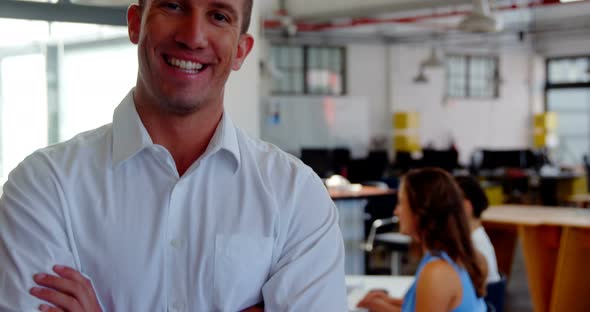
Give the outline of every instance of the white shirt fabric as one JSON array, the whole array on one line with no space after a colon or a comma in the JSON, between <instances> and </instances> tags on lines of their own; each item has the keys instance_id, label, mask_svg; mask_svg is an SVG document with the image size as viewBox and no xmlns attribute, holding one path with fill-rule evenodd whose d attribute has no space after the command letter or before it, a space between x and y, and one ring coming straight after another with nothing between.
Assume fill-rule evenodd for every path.
<instances>
[{"instance_id":1,"label":"white shirt fabric","mask_svg":"<svg viewBox=\"0 0 590 312\"><path fill-rule=\"evenodd\" d=\"M472 231L471 235L472 241L476 249L482 253L486 260L488 268L488 274L486 282L491 283L496 282L500 280L500 276L498 270L497 262L494 248L487 234L482 226L479 226L476 230Z\"/></svg>"},{"instance_id":2,"label":"white shirt fabric","mask_svg":"<svg viewBox=\"0 0 590 312\"><path fill-rule=\"evenodd\" d=\"M132 91L116 109L112 124L79 135L67 142L39 150L27 158L10 174L0 201L0 311L35 311L41 302L29 295L28 290L35 285L32 276L40 272L50 272L53 265L60 264L73 267L90 278L105 311L239 311L264 300L266 311L347 311L343 261L344 251L336 208L319 178L302 162L271 145L251 138L233 125L225 113L205 153L180 178L170 154L164 147L154 144L140 120L133 101Z\"/></svg>"}]
</instances>

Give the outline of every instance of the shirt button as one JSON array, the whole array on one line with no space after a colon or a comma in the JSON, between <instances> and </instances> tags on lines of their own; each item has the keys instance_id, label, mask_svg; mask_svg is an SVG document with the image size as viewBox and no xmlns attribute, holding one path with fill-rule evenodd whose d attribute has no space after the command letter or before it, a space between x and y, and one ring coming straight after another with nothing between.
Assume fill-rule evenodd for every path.
<instances>
[{"instance_id":1,"label":"shirt button","mask_svg":"<svg viewBox=\"0 0 590 312\"><path fill-rule=\"evenodd\" d=\"M184 308L184 304L180 302L176 302L168 308L170 309L168 310L175 311L182 311Z\"/></svg>"},{"instance_id":2,"label":"shirt button","mask_svg":"<svg viewBox=\"0 0 590 312\"><path fill-rule=\"evenodd\" d=\"M173 246L175 248L180 248L182 245L182 240L176 239L174 239L170 241L171 246Z\"/></svg>"}]
</instances>

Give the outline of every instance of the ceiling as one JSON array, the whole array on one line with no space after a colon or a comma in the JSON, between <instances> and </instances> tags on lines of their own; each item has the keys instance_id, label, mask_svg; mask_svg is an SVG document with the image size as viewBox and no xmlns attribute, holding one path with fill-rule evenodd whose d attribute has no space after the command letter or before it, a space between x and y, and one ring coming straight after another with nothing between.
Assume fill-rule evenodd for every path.
<instances>
[{"instance_id":1,"label":"ceiling","mask_svg":"<svg viewBox=\"0 0 590 312\"><path fill-rule=\"evenodd\" d=\"M287 36L285 24L294 24L296 37L341 37L351 39L377 38L389 41L408 42L463 36L469 36L455 29L458 23L473 10L473 0L294 0L254 0L262 18L265 32L271 38ZM590 37L590 0L562 4L559 0L487 0L493 9L493 13L502 23L504 31L487 36L517 35L538 36L549 35ZM100 6L127 6L136 0L69 0L73 3ZM46 0L53 3L58 0ZM289 19L286 23L285 16Z\"/></svg>"},{"instance_id":2,"label":"ceiling","mask_svg":"<svg viewBox=\"0 0 590 312\"><path fill-rule=\"evenodd\" d=\"M434 38L438 39L447 37L470 36L457 30L458 23L473 10L473 1L468 0L323 0L277 0L267 1L266 6L262 8L265 19L265 28L270 37L286 36L282 14L291 17L297 27L297 36L341 36L351 38L371 37L400 42L422 41ZM590 36L590 1L582 1L570 3L562 3L558 0L489 0L493 15L503 24L503 31L486 36L493 37L509 35L514 39L517 35L522 39L522 35L535 36L559 33L565 36Z\"/></svg>"}]
</instances>

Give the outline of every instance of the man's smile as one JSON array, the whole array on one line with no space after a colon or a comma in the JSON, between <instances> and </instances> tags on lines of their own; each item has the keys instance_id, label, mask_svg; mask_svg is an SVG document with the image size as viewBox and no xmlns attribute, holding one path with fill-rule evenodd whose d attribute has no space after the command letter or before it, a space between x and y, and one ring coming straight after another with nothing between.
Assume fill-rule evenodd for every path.
<instances>
[{"instance_id":1,"label":"man's smile","mask_svg":"<svg viewBox=\"0 0 590 312\"><path fill-rule=\"evenodd\" d=\"M164 62L170 66L185 72L193 74L197 74L208 67L208 64L204 64L196 62L167 55L163 55Z\"/></svg>"}]
</instances>

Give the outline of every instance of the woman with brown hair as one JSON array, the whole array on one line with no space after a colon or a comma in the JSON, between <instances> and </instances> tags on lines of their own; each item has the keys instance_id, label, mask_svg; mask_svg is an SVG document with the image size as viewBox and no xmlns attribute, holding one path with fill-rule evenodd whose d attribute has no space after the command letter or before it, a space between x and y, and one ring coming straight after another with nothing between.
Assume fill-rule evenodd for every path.
<instances>
[{"instance_id":1,"label":"woman with brown hair","mask_svg":"<svg viewBox=\"0 0 590 312\"><path fill-rule=\"evenodd\" d=\"M486 306L482 297L485 295L485 262L480 259L472 244L468 223L463 207L463 197L462 192L451 175L440 169L426 168L411 171L403 178L398 194L398 204L394 212L400 218L400 232L409 235L420 244L424 254L416 273L416 280L402 300L390 298L382 292L371 292L359 303L359 307L366 308L373 312L390 311L467 312L486 311Z\"/></svg>"}]
</instances>

